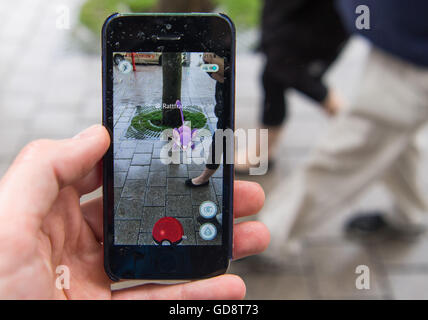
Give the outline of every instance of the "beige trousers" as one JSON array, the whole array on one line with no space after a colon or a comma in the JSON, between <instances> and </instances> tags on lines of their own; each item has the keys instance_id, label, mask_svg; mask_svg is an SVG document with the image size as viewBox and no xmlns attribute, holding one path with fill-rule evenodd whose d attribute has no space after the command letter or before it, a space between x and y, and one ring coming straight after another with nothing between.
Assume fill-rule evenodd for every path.
<instances>
[{"instance_id":1,"label":"beige trousers","mask_svg":"<svg viewBox=\"0 0 428 320\"><path fill-rule=\"evenodd\" d=\"M394 215L394 222L406 228L421 227L428 211L426 200L428 196L423 194L418 184L418 166L421 161L415 140L416 132L428 121L428 70L405 62L373 48L370 52L359 90L354 103L332 122L325 138L313 151L308 162L287 181L277 187L264 208L261 219L270 229L272 236L272 245L281 245L291 238L302 236L310 229L322 223L328 223L331 216L339 212L364 191L374 182L382 180L391 192L397 209Z\"/></svg>"}]
</instances>

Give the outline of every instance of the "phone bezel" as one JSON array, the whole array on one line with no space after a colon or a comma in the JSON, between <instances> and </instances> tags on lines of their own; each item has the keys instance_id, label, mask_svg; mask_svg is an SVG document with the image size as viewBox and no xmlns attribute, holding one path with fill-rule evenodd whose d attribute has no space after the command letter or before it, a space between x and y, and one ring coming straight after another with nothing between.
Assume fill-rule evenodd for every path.
<instances>
[{"instance_id":1,"label":"phone bezel","mask_svg":"<svg viewBox=\"0 0 428 320\"><path fill-rule=\"evenodd\" d=\"M113 52L148 52L152 51L177 52L222 52L228 61L229 67L225 72L225 88L229 90L229 102L225 106L225 127L234 130L235 57L235 28L230 19L222 14L112 14L104 23L102 31L102 65L103 87L103 124L109 131L112 142L103 160L104 230L104 268L112 280L127 279L196 279L210 277L225 273L232 257L233 231L233 164L223 164L223 206L222 245L164 246L114 245L114 217L113 130ZM175 270L162 270L158 266L161 257L173 257L177 266ZM151 35L180 35L181 40L152 40ZM144 32L145 40L136 37L138 33L129 30L137 30ZM164 27L167 22L173 27L167 31ZM131 32L134 37L127 37Z\"/></svg>"}]
</instances>

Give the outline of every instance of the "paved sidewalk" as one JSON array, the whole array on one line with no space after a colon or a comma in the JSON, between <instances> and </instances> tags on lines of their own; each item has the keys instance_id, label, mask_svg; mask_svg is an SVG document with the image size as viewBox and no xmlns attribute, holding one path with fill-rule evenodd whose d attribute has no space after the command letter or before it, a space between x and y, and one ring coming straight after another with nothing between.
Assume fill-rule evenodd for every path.
<instances>
[{"instance_id":1,"label":"paved sidewalk","mask_svg":"<svg viewBox=\"0 0 428 320\"><path fill-rule=\"evenodd\" d=\"M155 223L163 217L173 217L178 219L183 226L185 238L178 245L216 245L221 244L222 235L221 226L215 218L208 220L201 217L198 210L201 203L208 200L214 202L217 208L221 208L222 199L222 166L214 175L207 186L196 188L190 188L185 185L186 180L200 175L205 167L202 161L196 162L192 158L189 164L164 164L161 159L161 149L168 143L157 137L150 136L136 137L129 133L132 118L141 112L159 110L162 98L161 85L162 67L137 65L135 73L121 74L115 66L114 73L114 134L115 138L114 149L114 184L116 214L115 219L115 243L133 245L153 245L152 230ZM183 67L182 92L181 98L183 109L196 108L206 116L208 129L213 133L216 127L216 119L213 111L215 103L215 81L197 66ZM206 222L213 223L217 230L216 237L209 241L202 239L199 232L201 225ZM180 159L185 159L180 151Z\"/></svg>"},{"instance_id":2,"label":"paved sidewalk","mask_svg":"<svg viewBox=\"0 0 428 320\"><path fill-rule=\"evenodd\" d=\"M101 66L99 56L82 54L73 30L59 30L55 28L56 16L56 0L17 0L0 2L0 75L3 80L0 86L0 171L2 175L19 150L29 141L38 138L64 138L75 134L80 130L92 124L101 122ZM292 299L347 298L392 299L407 298L428 299L428 235L413 243L398 241L365 246L346 240L341 232L343 223L355 209L387 208L392 201L381 185L374 185L367 194L328 224L316 230L307 238L302 254L274 272L253 271L249 259L232 263L231 271L243 277L247 284L247 299ZM310 101L291 90L290 95L291 115L280 149L279 163L270 175L250 178L259 181L265 189L269 202L269 193L281 180L286 179L307 156L310 150L323 135L329 121ZM258 75L262 64L261 56L241 51L238 56L237 91L237 126L252 128L256 126L261 93ZM355 41L347 50L327 78L349 98L355 92L365 53L365 44ZM355 285L356 276L355 267L362 264L370 266L371 290L356 290ZM422 168L421 182L428 192L428 164ZM428 151L428 135L425 129L421 134L420 143ZM80 1L67 0L74 18ZM139 173L144 174L145 168Z\"/></svg>"}]
</instances>

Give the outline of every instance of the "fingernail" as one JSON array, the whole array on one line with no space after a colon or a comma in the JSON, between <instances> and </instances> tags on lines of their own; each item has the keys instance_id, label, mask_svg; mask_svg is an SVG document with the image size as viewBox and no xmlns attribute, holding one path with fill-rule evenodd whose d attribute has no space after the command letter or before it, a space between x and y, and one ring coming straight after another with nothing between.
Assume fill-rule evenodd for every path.
<instances>
[{"instance_id":1,"label":"fingernail","mask_svg":"<svg viewBox=\"0 0 428 320\"><path fill-rule=\"evenodd\" d=\"M102 126L100 124L96 124L89 127L90 128L85 129L73 137L73 139L80 139L88 137L93 135L92 132L95 128L98 128Z\"/></svg>"}]
</instances>

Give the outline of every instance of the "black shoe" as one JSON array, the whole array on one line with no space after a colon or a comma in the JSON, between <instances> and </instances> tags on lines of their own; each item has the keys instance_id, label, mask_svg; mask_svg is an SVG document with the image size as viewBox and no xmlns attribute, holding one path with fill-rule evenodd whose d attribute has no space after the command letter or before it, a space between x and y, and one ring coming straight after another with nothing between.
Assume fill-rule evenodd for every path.
<instances>
[{"instance_id":1,"label":"black shoe","mask_svg":"<svg viewBox=\"0 0 428 320\"><path fill-rule=\"evenodd\" d=\"M209 184L209 181L207 181L203 183L198 185L193 183L192 180L193 179L188 179L185 181L185 185L189 187L193 187L192 188L205 186Z\"/></svg>"},{"instance_id":2,"label":"black shoe","mask_svg":"<svg viewBox=\"0 0 428 320\"><path fill-rule=\"evenodd\" d=\"M372 211L358 214L347 222L345 226L345 232L348 237L365 241L375 241L389 239L405 238L409 240L413 239L420 235L423 232L412 230L399 229L388 222L385 217L385 213L378 211Z\"/></svg>"}]
</instances>

